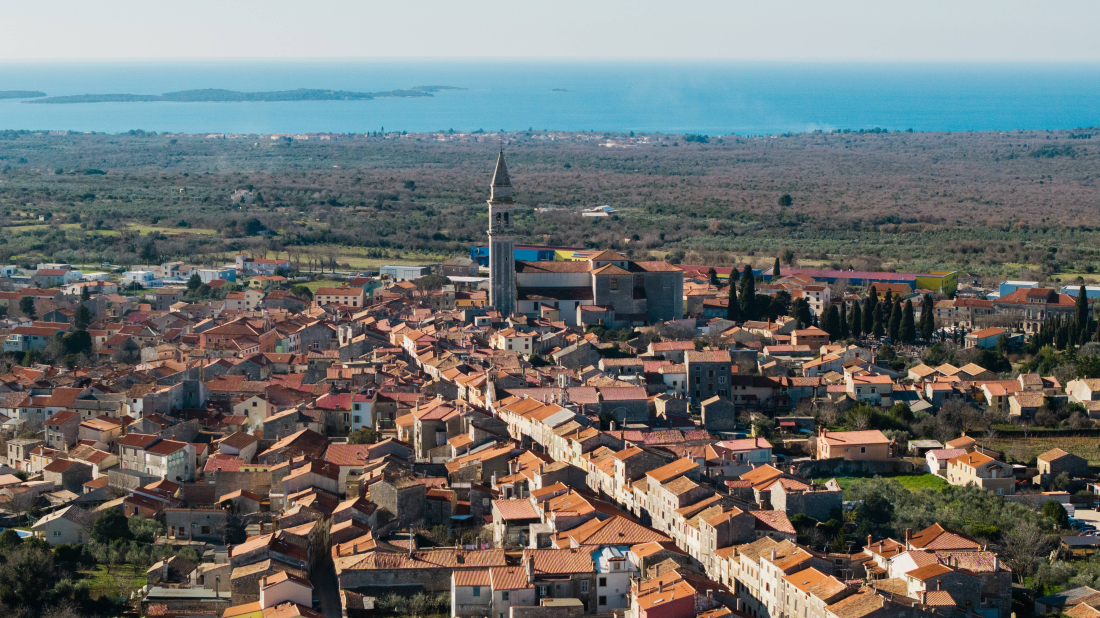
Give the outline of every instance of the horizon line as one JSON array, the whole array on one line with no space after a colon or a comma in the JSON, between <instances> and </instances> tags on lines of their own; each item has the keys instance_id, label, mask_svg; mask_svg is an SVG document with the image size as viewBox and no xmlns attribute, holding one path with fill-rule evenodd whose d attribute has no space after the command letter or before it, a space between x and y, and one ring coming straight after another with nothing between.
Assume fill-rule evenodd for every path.
<instances>
[{"instance_id":1,"label":"horizon line","mask_svg":"<svg viewBox=\"0 0 1100 618\"><path fill-rule=\"evenodd\" d=\"M290 57L274 56L178 57L170 56L157 58L143 57L106 57L92 58L84 57L0 58L0 65L54 63L88 64L93 63L133 63L142 64L184 62L276 62L299 63L322 62L375 63L399 63L426 62L456 64L465 62L492 63L542 62L551 63L623 63L636 64L659 63L768 64L809 64L816 65L839 64L864 65L1100 65L1100 59L985 59L907 58L885 59L853 58L780 58L758 57L729 58L713 57L638 57L616 56L461 56L298 56Z\"/></svg>"}]
</instances>

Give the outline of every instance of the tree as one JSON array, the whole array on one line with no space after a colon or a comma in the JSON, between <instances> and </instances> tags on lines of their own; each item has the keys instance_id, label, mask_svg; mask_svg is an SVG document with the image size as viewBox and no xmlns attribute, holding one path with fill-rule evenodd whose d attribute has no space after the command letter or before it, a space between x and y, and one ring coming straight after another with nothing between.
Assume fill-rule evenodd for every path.
<instances>
[{"instance_id":1,"label":"tree","mask_svg":"<svg viewBox=\"0 0 1100 618\"><path fill-rule=\"evenodd\" d=\"M371 428L364 427L352 432L348 435L347 442L349 444L355 445L364 444L374 444L377 440L376 432Z\"/></svg>"},{"instance_id":2,"label":"tree","mask_svg":"<svg viewBox=\"0 0 1100 618\"><path fill-rule=\"evenodd\" d=\"M713 266L708 268L707 274L709 283L713 286L718 287L720 284L717 272Z\"/></svg>"},{"instance_id":3,"label":"tree","mask_svg":"<svg viewBox=\"0 0 1100 618\"><path fill-rule=\"evenodd\" d=\"M193 292L197 290L203 283L198 273L193 273L188 280L186 286L189 291Z\"/></svg>"},{"instance_id":4,"label":"tree","mask_svg":"<svg viewBox=\"0 0 1100 618\"><path fill-rule=\"evenodd\" d=\"M1035 523L1030 521L1025 521L1006 531L1002 537L1002 552L1008 565L1011 569L1018 582L1022 583L1026 578L1033 577L1038 569L1039 563L1045 560L1053 545L1051 541Z\"/></svg>"},{"instance_id":5,"label":"tree","mask_svg":"<svg viewBox=\"0 0 1100 618\"><path fill-rule=\"evenodd\" d=\"M778 198L777 203L781 207L790 207L793 203L792 197L788 194L784 194Z\"/></svg>"},{"instance_id":6,"label":"tree","mask_svg":"<svg viewBox=\"0 0 1100 618\"><path fill-rule=\"evenodd\" d=\"M19 305L20 310L23 315L32 320L36 317L36 313L35 300L33 296L24 296L20 298Z\"/></svg>"},{"instance_id":7,"label":"tree","mask_svg":"<svg viewBox=\"0 0 1100 618\"><path fill-rule=\"evenodd\" d=\"M1051 520L1054 524L1057 530L1065 530L1069 529L1070 525L1068 514L1064 507L1058 502L1054 500L1047 500L1043 505L1041 510L1042 514Z\"/></svg>"},{"instance_id":8,"label":"tree","mask_svg":"<svg viewBox=\"0 0 1100 618\"><path fill-rule=\"evenodd\" d=\"M729 297L727 307L726 319L731 321L740 323L742 319L739 302L737 298L737 286L733 279L732 273L738 273L735 267L731 272L731 282L729 288Z\"/></svg>"},{"instance_id":9,"label":"tree","mask_svg":"<svg viewBox=\"0 0 1100 618\"><path fill-rule=\"evenodd\" d=\"M797 327L800 328L806 327L812 323L812 315L808 301L804 298L792 299L789 316L797 320Z\"/></svg>"},{"instance_id":10,"label":"tree","mask_svg":"<svg viewBox=\"0 0 1100 618\"><path fill-rule=\"evenodd\" d=\"M88 286L82 286L80 294L80 301L83 302L90 300L90 290Z\"/></svg>"},{"instance_id":11,"label":"tree","mask_svg":"<svg viewBox=\"0 0 1100 618\"><path fill-rule=\"evenodd\" d=\"M873 319L871 333L874 338L881 338L885 332L883 322L883 311L882 304L875 302L873 310Z\"/></svg>"},{"instance_id":12,"label":"tree","mask_svg":"<svg viewBox=\"0 0 1100 618\"><path fill-rule=\"evenodd\" d=\"M889 333L892 340L896 342L900 340L900 333L902 318L902 311L900 303L897 299L895 299L892 306L889 321Z\"/></svg>"},{"instance_id":13,"label":"tree","mask_svg":"<svg viewBox=\"0 0 1100 618\"><path fill-rule=\"evenodd\" d=\"M829 335L830 341L837 341L840 337L840 320L838 311L836 306L830 304L825 316L824 325L824 329Z\"/></svg>"},{"instance_id":14,"label":"tree","mask_svg":"<svg viewBox=\"0 0 1100 618\"><path fill-rule=\"evenodd\" d=\"M930 341L934 335L935 329L934 303L931 294L925 294L922 303L922 313L920 325L920 337L925 341Z\"/></svg>"},{"instance_id":15,"label":"tree","mask_svg":"<svg viewBox=\"0 0 1100 618\"><path fill-rule=\"evenodd\" d=\"M914 308L911 300L907 300L902 313L899 336L900 340L905 343L913 343L916 339L916 327L914 319Z\"/></svg>"},{"instance_id":16,"label":"tree","mask_svg":"<svg viewBox=\"0 0 1100 618\"><path fill-rule=\"evenodd\" d=\"M863 313L863 322L862 333L870 335L873 331L873 325L876 307L878 304L878 300L876 288L872 284L867 298L863 305L862 311Z\"/></svg>"},{"instance_id":17,"label":"tree","mask_svg":"<svg viewBox=\"0 0 1100 618\"><path fill-rule=\"evenodd\" d=\"M847 303L842 300L839 307L839 316L840 332L839 339L846 339L850 336L850 332L848 318L846 313L847 311Z\"/></svg>"},{"instance_id":18,"label":"tree","mask_svg":"<svg viewBox=\"0 0 1100 618\"><path fill-rule=\"evenodd\" d=\"M418 278L416 281L416 286L419 291L435 291L440 290L443 286L451 283L450 279L443 275L439 274L431 274Z\"/></svg>"},{"instance_id":19,"label":"tree","mask_svg":"<svg viewBox=\"0 0 1100 618\"><path fill-rule=\"evenodd\" d=\"M775 282L783 276L781 275L780 260L778 256L775 259L773 267L772 281Z\"/></svg>"},{"instance_id":20,"label":"tree","mask_svg":"<svg viewBox=\"0 0 1100 618\"><path fill-rule=\"evenodd\" d=\"M1085 339L1084 335L1088 330L1090 323L1089 310L1085 286L1081 284L1075 303L1075 312L1074 316L1076 329L1082 335L1081 340Z\"/></svg>"},{"instance_id":21,"label":"tree","mask_svg":"<svg viewBox=\"0 0 1100 618\"><path fill-rule=\"evenodd\" d=\"M751 265L746 265L743 272L740 283L741 287L739 300L742 316L744 320L752 320L757 318L755 307L755 281Z\"/></svg>"},{"instance_id":22,"label":"tree","mask_svg":"<svg viewBox=\"0 0 1100 618\"><path fill-rule=\"evenodd\" d=\"M91 315L89 310L84 304L79 305L74 313L74 328L78 330L85 330L91 321Z\"/></svg>"},{"instance_id":23,"label":"tree","mask_svg":"<svg viewBox=\"0 0 1100 618\"><path fill-rule=\"evenodd\" d=\"M852 311L850 315L849 326L850 332L852 336L858 339L864 334L863 325L863 317L860 304L858 301L854 301Z\"/></svg>"},{"instance_id":24,"label":"tree","mask_svg":"<svg viewBox=\"0 0 1100 618\"><path fill-rule=\"evenodd\" d=\"M66 354L89 354L92 350L92 340L90 335L87 330L81 329L64 335L62 338L63 349Z\"/></svg>"},{"instance_id":25,"label":"tree","mask_svg":"<svg viewBox=\"0 0 1100 618\"><path fill-rule=\"evenodd\" d=\"M101 514L95 521L92 526L91 536L95 540L101 543L109 543L116 540L130 540L134 537L129 526L128 519L120 510L111 509Z\"/></svg>"}]
</instances>

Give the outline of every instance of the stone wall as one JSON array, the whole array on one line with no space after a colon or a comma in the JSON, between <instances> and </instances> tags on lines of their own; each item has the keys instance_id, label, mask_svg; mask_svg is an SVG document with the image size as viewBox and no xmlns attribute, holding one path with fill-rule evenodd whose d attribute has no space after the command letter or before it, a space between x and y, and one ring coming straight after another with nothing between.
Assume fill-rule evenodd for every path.
<instances>
[{"instance_id":1,"label":"stone wall","mask_svg":"<svg viewBox=\"0 0 1100 618\"><path fill-rule=\"evenodd\" d=\"M247 490L263 496L268 494L272 485L272 473L268 471L219 471L214 474L217 498L238 490Z\"/></svg>"},{"instance_id":2,"label":"stone wall","mask_svg":"<svg viewBox=\"0 0 1100 618\"><path fill-rule=\"evenodd\" d=\"M912 474L917 472L916 467L912 462L900 459L876 460L845 460L841 458L832 458L820 460L795 462L792 466L792 472L799 476L810 478L819 478L833 476L862 476Z\"/></svg>"},{"instance_id":3,"label":"stone wall","mask_svg":"<svg viewBox=\"0 0 1100 618\"><path fill-rule=\"evenodd\" d=\"M584 608L580 605L571 605L573 606L527 607L520 607L514 606L510 608L509 618L578 618L584 615Z\"/></svg>"},{"instance_id":4,"label":"stone wall","mask_svg":"<svg viewBox=\"0 0 1100 618\"><path fill-rule=\"evenodd\" d=\"M376 570L358 569L356 570L346 570L338 574L341 589L354 589L376 586L421 586L425 592L449 592L451 588L451 581L452 571L448 569L404 569Z\"/></svg>"}]
</instances>

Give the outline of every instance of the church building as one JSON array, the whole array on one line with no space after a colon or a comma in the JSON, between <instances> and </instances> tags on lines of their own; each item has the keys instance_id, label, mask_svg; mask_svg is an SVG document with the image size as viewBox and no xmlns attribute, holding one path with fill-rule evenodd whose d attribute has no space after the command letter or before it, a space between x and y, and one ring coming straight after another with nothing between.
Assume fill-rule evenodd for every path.
<instances>
[{"instance_id":1,"label":"church building","mask_svg":"<svg viewBox=\"0 0 1100 618\"><path fill-rule=\"evenodd\" d=\"M531 316L553 315L569 324L601 324L615 328L683 318L683 269L661 261L630 262L625 256L609 250L593 255L582 261L515 261L514 256L514 205L508 173L502 151L498 157L489 200L490 304L503 314L519 313Z\"/></svg>"}]
</instances>

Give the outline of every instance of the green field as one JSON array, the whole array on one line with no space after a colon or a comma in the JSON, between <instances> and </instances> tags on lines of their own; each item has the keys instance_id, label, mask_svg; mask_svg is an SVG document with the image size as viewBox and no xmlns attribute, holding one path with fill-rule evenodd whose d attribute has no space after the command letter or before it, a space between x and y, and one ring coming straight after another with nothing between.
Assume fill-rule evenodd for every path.
<instances>
[{"instance_id":1,"label":"green field","mask_svg":"<svg viewBox=\"0 0 1100 618\"><path fill-rule=\"evenodd\" d=\"M904 475L885 477L897 481L911 491L917 491L927 489L931 489L937 491L941 491L947 487L948 483L941 477L930 474L922 475ZM868 476L860 477L848 476L846 477L835 477L842 489L847 490L858 480L862 480L873 478ZM823 481L828 479L817 479Z\"/></svg>"},{"instance_id":2,"label":"green field","mask_svg":"<svg viewBox=\"0 0 1100 618\"><path fill-rule=\"evenodd\" d=\"M112 567L109 574L106 565L97 565L94 570L79 571L79 575L87 582L91 590L91 597L96 598L103 596L119 597L123 595L128 596L130 591L139 589L147 583L145 571L130 564Z\"/></svg>"},{"instance_id":3,"label":"green field","mask_svg":"<svg viewBox=\"0 0 1100 618\"><path fill-rule=\"evenodd\" d=\"M146 235L150 232L162 233L166 235L179 234L213 235L218 233L216 229L193 228L167 227L149 225L135 224L130 224L125 227L142 235Z\"/></svg>"}]
</instances>

